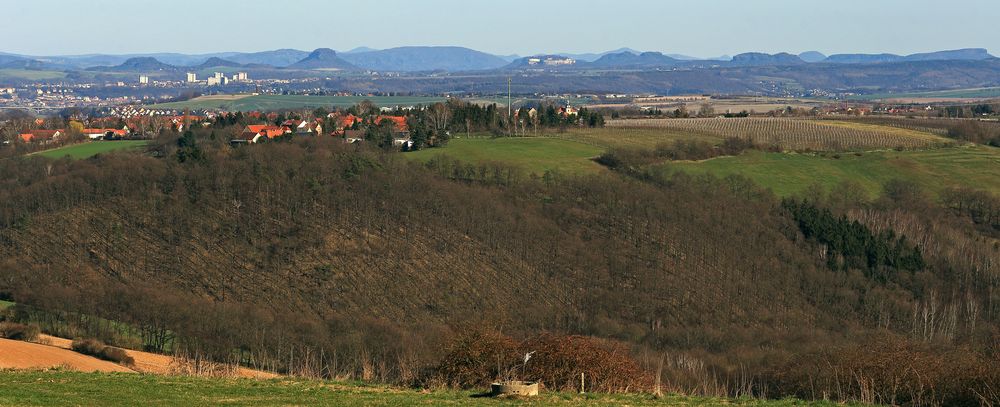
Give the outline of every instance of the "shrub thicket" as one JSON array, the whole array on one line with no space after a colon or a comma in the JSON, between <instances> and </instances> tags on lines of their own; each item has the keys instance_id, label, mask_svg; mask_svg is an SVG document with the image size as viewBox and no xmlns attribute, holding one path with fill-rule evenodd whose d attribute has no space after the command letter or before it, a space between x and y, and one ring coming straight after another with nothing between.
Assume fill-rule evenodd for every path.
<instances>
[{"instance_id":1,"label":"shrub thicket","mask_svg":"<svg viewBox=\"0 0 1000 407\"><path fill-rule=\"evenodd\" d=\"M25 324L10 322L0 322L0 338L24 341L33 341L37 340L40 333L39 326L32 324Z\"/></svg>"},{"instance_id":2,"label":"shrub thicket","mask_svg":"<svg viewBox=\"0 0 1000 407\"><path fill-rule=\"evenodd\" d=\"M127 352L119 348L104 345L102 342L94 339L79 339L72 342L71 349L77 352L124 365L134 365L135 361Z\"/></svg>"},{"instance_id":3,"label":"shrub thicket","mask_svg":"<svg viewBox=\"0 0 1000 407\"><path fill-rule=\"evenodd\" d=\"M649 390L651 383L650 376L632 357L627 346L617 342L590 337L549 334L542 334L520 341L492 330L475 329L457 337L450 345L447 354L429 374L428 383L464 388L483 388L498 380L518 380L539 382L549 389L564 391L579 391L581 382L581 373L586 391L615 393L620 392Z\"/></svg>"}]
</instances>

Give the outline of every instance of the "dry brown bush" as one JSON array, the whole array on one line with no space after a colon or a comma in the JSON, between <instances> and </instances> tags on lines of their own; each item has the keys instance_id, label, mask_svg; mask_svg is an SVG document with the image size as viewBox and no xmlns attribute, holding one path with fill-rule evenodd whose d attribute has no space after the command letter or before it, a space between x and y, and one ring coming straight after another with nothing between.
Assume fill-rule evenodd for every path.
<instances>
[{"instance_id":1,"label":"dry brown bush","mask_svg":"<svg viewBox=\"0 0 1000 407\"><path fill-rule=\"evenodd\" d=\"M779 394L790 394L804 398L819 399L854 400L867 403L920 406L977 406L1000 397L1000 359L995 355L985 355L964 347L945 348L915 342L893 335L881 335L873 338L867 344L829 349L800 355L774 373L770 383Z\"/></svg>"},{"instance_id":2,"label":"dry brown bush","mask_svg":"<svg viewBox=\"0 0 1000 407\"><path fill-rule=\"evenodd\" d=\"M0 338L23 341L33 341L37 340L40 332L39 326L35 325L6 322L0 322Z\"/></svg>"},{"instance_id":3,"label":"dry brown bush","mask_svg":"<svg viewBox=\"0 0 1000 407\"><path fill-rule=\"evenodd\" d=\"M519 343L510 337L491 330L472 330L454 339L447 354L433 371L427 383L462 388L482 388L497 380L516 380L537 381L551 389L563 391L579 391L582 373L586 391L613 393L649 390L652 382L651 378L630 355L628 347L621 343L589 337L545 334L529 338ZM530 359L525 363L525 354L531 354Z\"/></svg>"},{"instance_id":4,"label":"dry brown bush","mask_svg":"<svg viewBox=\"0 0 1000 407\"><path fill-rule=\"evenodd\" d=\"M615 393L650 390L652 381L649 374L631 357L628 347L621 343L592 337L543 334L520 343L520 348L523 353L534 352L525 367L525 375L527 379L540 381L550 388L563 391L580 390L581 373L585 382L585 391Z\"/></svg>"},{"instance_id":5,"label":"dry brown bush","mask_svg":"<svg viewBox=\"0 0 1000 407\"><path fill-rule=\"evenodd\" d=\"M71 349L77 352L120 364L129 366L135 364L134 358L130 356L123 349L107 346L95 339L77 339L72 342Z\"/></svg>"},{"instance_id":6,"label":"dry brown bush","mask_svg":"<svg viewBox=\"0 0 1000 407\"><path fill-rule=\"evenodd\" d=\"M502 373L517 357L517 343L511 338L496 331L483 329L472 329L455 338L449 346L445 356L432 371L427 381L429 385L465 388L485 387L498 378Z\"/></svg>"}]
</instances>

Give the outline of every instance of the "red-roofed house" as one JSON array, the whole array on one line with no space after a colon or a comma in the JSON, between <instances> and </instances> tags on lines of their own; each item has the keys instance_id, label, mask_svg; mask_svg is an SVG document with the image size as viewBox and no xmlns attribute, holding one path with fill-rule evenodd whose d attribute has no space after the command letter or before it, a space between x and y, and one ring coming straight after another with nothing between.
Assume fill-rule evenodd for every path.
<instances>
[{"instance_id":1,"label":"red-roofed house","mask_svg":"<svg viewBox=\"0 0 1000 407\"><path fill-rule=\"evenodd\" d=\"M327 117L334 120L336 128L332 130L336 132L341 132L347 129L351 129L356 123L361 123L362 119L358 117L351 114L342 115L338 113L331 113Z\"/></svg>"},{"instance_id":2,"label":"red-roofed house","mask_svg":"<svg viewBox=\"0 0 1000 407\"><path fill-rule=\"evenodd\" d=\"M116 137L125 137L127 134L127 130L123 129L117 129L105 128L97 129L89 128L82 130L82 134L86 136L91 139L100 139Z\"/></svg>"},{"instance_id":3,"label":"red-roofed house","mask_svg":"<svg viewBox=\"0 0 1000 407\"><path fill-rule=\"evenodd\" d=\"M412 147L413 143L410 139L408 124L406 122L406 118L402 116L378 116L376 122L377 124L381 124L385 120L391 120L395 125L395 130L393 136L393 145L400 146L406 145L408 147Z\"/></svg>"},{"instance_id":4,"label":"red-roofed house","mask_svg":"<svg viewBox=\"0 0 1000 407\"><path fill-rule=\"evenodd\" d=\"M64 130L31 130L18 135L23 142L38 142L45 143L60 138L64 134Z\"/></svg>"},{"instance_id":5,"label":"red-roofed house","mask_svg":"<svg viewBox=\"0 0 1000 407\"><path fill-rule=\"evenodd\" d=\"M558 112L561 116L566 117L576 115L578 115L579 111L579 110L569 105L565 106L567 107L560 107L558 111Z\"/></svg>"},{"instance_id":6,"label":"red-roofed house","mask_svg":"<svg viewBox=\"0 0 1000 407\"><path fill-rule=\"evenodd\" d=\"M406 118L402 116L378 116L375 124L381 124L383 120L387 119L393 121L396 127L396 131L400 133L408 133L408 126L406 122Z\"/></svg>"},{"instance_id":7,"label":"red-roofed house","mask_svg":"<svg viewBox=\"0 0 1000 407\"><path fill-rule=\"evenodd\" d=\"M256 143L264 139L273 139L293 132L287 127L282 126L282 127L266 125L248 125L238 137L234 142Z\"/></svg>"}]
</instances>

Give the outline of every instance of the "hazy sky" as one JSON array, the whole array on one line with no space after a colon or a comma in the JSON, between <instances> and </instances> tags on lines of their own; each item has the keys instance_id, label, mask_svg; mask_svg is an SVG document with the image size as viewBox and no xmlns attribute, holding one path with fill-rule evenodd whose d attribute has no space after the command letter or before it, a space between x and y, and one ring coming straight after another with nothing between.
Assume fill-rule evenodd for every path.
<instances>
[{"instance_id":1,"label":"hazy sky","mask_svg":"<svg viewBox=\"0 0 1000 407\"><path fill-rule=\"evenodd\" d=\"M623 47L707 57L751 51L773 52L817 50L825 53L872 52L909 53L980 46L1000 53L1000 8L994 0L846 0L824 1L792 0L618 0L578 1L380 0L375 1L267 0L0 0L5 17L0 19L0 52L40 55L104 53L259 51L281 48L311 49L322 47L345 50L361 46L384 48L409 45L448 45L463 46L497 54L525 54L556 52L598 52Z\"/></svg>"}]
</instances>

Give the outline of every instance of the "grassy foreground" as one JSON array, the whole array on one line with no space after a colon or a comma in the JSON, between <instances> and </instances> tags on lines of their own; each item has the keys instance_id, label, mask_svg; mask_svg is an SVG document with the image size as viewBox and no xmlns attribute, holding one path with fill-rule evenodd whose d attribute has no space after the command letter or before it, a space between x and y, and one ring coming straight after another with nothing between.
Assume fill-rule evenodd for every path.
<instances>
[{"instance_id":1,"label":"grassy foreground","mask_svg":"<svg viewBox=\"0 0 1000 407\"><path fill-rule=\"evenodd\" d=\"M349 383L295 379L284 379L261 381L242 379L218 379L130 374L102 374L55 371L0 371L0 405L37 406L58 405L143 406L158 405L227 405L231 406L258 405L461 405L486 406L520 404L541 405L574 405L604 406L613 405L644 406L704 406L727 405L766 406L833 406L841 404L822 402L806 402L793 400L765 401L746 399L734 400L677 396L668 396L658 399L649 395L545 394L529 401L495 399L478 397L473 392L443 391L425 391Z\"/></svg>"},{"instance_id":2,"label":"grassy foreground","mask_svg":"<svg viewBox=\"0 0 1000 407\"><path fill-rule=\"evenodd\" d=\"M99 154L128 149L138 148L146 145L148 141L140 140L127 140L123 141L102 141L82 143L39 152L34 154L39 156L56 159L68 156L73 159L84 159Z\"/></svg>"},{"instance_id":3,"label":"grassy foreground","mask_svg":"<svg viewBox=\"0 0 1000 407\"><path fill-rule=\"evenodd\" d=\"M452 140L443 148L426 149L404 154L409 158L422 161L427 161L434 157L443 155L456 159L473 163L500 162L520 167L531 173L542 175L548 170L570 173L591 173L601 171L602 167L590 159L603 153L603 149L592 145L557 138L529 137L527 138L460 138Z\"/></svg>"},{"instance_id":4,"label":"grassy foreground","mask_svg":"<svg viewBox=\"0 0 1000 407\"><path fill-rule=\"evenodd\" d=\"M807 154L768 153L757 151L751 151L736 157L723 157L700 162L673 162L660 165L658 169L669 172L680 171L691 173L711 173L722 177L733 174L740 174L753 180L762 186L770 188L779 196L786 196L803 191L811 185L818 184L828 189L842 181L854 181L860 184L872 198L879 195L883 184L893 179L902 179L912 181L933 193L938 193L950 186L967 186L1000 194L1000 156L1000 149L990 147L977 146L901 152L889 151L854 154L850 153L817 155Z\"/></svg>"}]
</instances>

